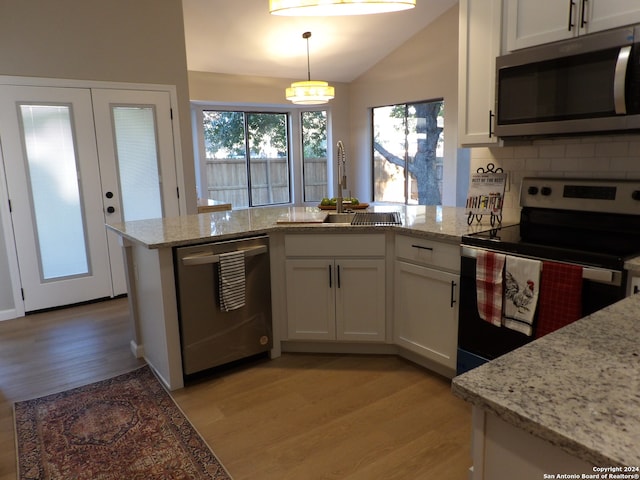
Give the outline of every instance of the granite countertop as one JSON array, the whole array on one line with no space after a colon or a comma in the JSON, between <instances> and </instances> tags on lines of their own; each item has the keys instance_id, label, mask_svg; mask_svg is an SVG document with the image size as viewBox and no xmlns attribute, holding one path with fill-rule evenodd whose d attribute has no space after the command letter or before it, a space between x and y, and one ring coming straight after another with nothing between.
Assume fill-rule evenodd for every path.
<instances>
[{"instance_id":1,"label":"granite countertop","mask_svg":"<svg viewBox=\"0 0 640 480\"><path fill-rule=\"evenodd\" d=\"M490 229L489 218L484 218L482 223L467 224L467 210L463 208L434 206L376 206L369 207L368 211L380 212L391 211L400 211L403 226L357 226L319 223L329 213L316 207L269 207L245 209L166 218L143 220L108 225L106 227L127 239L151 249L186 245L279 231L296 232L334 232L338 229L352 233L376 232L392 229L454 243L459 243L461 236L470 232ZM518 211L504 213L503 225L517 223Z\"/></svg>"},{"instance_id":2,"label":"granite countertop","mask_svg":"<svg viewBox=\"0 0 640 480\"><path fill-rule=\"evenodd\" d=\"M640 466L640 295L634 295L453 379L452 390L455 395L550 443L579 458L598 466Z\"/></svg>"}]
</instances>

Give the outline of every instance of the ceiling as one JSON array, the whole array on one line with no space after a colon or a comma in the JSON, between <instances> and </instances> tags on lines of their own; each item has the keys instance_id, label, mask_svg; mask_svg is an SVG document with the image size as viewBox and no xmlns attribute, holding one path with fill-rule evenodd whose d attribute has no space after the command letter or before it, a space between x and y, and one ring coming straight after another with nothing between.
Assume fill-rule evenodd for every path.
<instances>
[{"instance_id":1,"label":"ceiling","mask_svg":"<svg viewBox=\"0 0 640 480\"><path fill-rule=\"evenodd\" d=\"M455 4L458 0L417 0L417 8L407 11L373 15L338 17L283 17L269 15L268 0L183 0L188 70L196 71L305 80L307 76L306 42L301 35L306 31L313 33L309 40L311 77L315 80L348 83L357 78Z\"/></svg>"}]
</instances>

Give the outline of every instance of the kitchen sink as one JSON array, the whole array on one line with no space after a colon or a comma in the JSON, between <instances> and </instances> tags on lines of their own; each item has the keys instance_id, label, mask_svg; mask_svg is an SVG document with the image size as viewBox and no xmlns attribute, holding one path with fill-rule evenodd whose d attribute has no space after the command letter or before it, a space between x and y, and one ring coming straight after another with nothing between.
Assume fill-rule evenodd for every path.
<instances>
[{"instance_id":1,"label":"kitchen sink","mask_svg":"<svg viewBox=\"0 0 640 480\"><path fill-rule=\"evenodd\" d=\"M382 225L402 225L399 212L347 212L345 213L329 213L323 222L325 223L359 225L371 226Z\"/></svg>"},{"instance_id":2,"label":"kitchen sink","mask_svg":"<svg viewBox=\"0 0 640 480\"><path fill-rule=\"evenodd\" d=\"M351 224L355 216L355 213L350 212L346 213L329 213L326 217L323 223L334 223Z\"/></svg>"}]
</instances>

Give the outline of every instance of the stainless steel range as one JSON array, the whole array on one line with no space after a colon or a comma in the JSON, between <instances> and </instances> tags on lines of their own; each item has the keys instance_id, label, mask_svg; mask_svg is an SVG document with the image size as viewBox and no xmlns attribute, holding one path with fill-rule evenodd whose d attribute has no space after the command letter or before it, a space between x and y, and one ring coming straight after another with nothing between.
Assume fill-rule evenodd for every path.
<instances>
[{"instance_id":1,"label":"stainless steel range","mask_svg":"<svg viewBox=\"0 0 640 480\"><path fill-rule=\"evenodd\" d=\"M603 180L548 178L525 178L522 183L520 197L521 212L519 225L507 226L464 236L462 241L461 277L458 346L458 374L466 371L527 343L547 332L547 317L551 314L539 313L552 311L551 305L554 289L567 289L566 300L562 296L553 308L559 309L558 317L565 316L563 325L622 299L626 293L625 261L640 254L640 180ZM499 320L487 321L483 295L478 309L478 261L482 259L482 273L488 255L516 264L521 259L532 260L540 265L541 279L537 278L529 284L514 282L505 267L501 283L502 309L510 300L516 305L515 292L532 297L535 291L536 302L521 309L530 311L531 316L525 329L508 328L509 322ZM563 268L581 272L581 281L572 287L562 283L564 278L548 279L554 269L562 272ZM570 316L561 311L572 302L578 302ZM492 291L494 298L500 298Z\"/></svg>"}]
</instances>

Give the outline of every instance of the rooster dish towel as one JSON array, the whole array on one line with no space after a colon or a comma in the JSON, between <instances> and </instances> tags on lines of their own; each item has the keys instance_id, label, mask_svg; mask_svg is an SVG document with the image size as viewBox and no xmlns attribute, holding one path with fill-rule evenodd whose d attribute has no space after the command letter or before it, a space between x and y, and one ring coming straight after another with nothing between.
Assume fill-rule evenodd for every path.
<instances>
[{"instance_id":1,"label":"rooster dish towel","mask_svg":"<svg viewBox=\"0 0 640 480\"><path fill-rule=\"evenodd\" d=\"M517 257L507 256L505 264L504 293L504 326L530 336L532 332L532 326L539 295L540 272L542 263L540 261Z\"/></svg>"}]
</instances>

